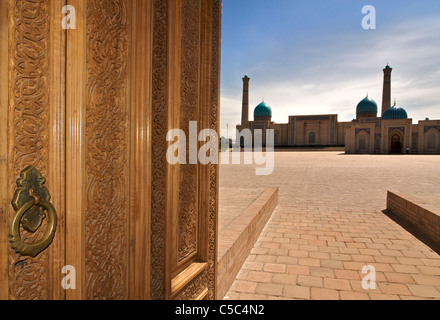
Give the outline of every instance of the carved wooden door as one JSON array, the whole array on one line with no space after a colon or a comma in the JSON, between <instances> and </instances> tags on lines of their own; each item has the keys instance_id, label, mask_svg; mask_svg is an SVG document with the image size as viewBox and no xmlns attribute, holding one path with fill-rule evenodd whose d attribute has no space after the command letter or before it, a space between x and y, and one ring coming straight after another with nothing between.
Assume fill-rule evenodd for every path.
<instances>
[{"instance_id":1,"label":"carved wooden door","mask_svg":"<svg viewBox=\"0 0 440 320\"><path fill-rule=\"evenodd\" d=\"M6 0L0 2L0 201L0 299L216 299L216 281L218 166L214 164L170 165L166 159L168 131L177 127L188 134L190 121L197 122L198 128L218 131L219 117L219 81L221 0ZM34 257L16 253L10 246L9 229L16 212L11 203L20 173L30 166L38 170L44 178L57 219L56 232L49 246ZM27 242L38 241L48 227L48 219L44 219L36 233L24 230L22 220L20 235ZM62 284L69 275L68 286Z\"/></svg>"}]
</instances>

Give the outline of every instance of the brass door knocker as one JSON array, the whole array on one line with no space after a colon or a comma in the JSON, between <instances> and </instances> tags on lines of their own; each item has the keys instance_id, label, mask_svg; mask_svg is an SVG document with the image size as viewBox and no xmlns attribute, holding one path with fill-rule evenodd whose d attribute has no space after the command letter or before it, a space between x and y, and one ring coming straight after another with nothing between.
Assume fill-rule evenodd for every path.
<instances>
[{"instance_id":1,"label":"brass door knocker","mask_svg":"<svg viewBox=\"0 0 440 320\"><path fill-rule=\"evenodd\" d=\"M47 248L52 242L55 235L57 224L57 219L56 210L50 202L50 195L46 187L44 186L45 180L37 169L33 167L29 167L21 172L20 177L17 181L17 188L14 194L14 197L11 203L16 213L12 220L9 230L9 241L12 249L17 253L23 256L35 257ZM20 226L28 232L35 233L41 226L46 217L45 210L48 217L46 231L39 241L32 243L27 243L22 240L20 233Z\"/></svg>"}]
</instances>

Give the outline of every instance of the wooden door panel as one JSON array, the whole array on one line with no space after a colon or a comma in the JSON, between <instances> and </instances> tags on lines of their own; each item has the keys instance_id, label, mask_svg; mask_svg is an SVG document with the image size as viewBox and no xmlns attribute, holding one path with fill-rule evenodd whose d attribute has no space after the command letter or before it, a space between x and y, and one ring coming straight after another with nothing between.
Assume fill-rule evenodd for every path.
<instances>
[{"instance_id":1,"label":"wooden door panel","mask_svg":"<svg viewBox=\"0 0 440 320\"><path fill-rule=\"evenodd\" d=\"M0 261L7 264L8 283L2 283L1 296L11 299L63 299L65 294L60 285L62 277L60 270L64 264L64 122L64 33L60 27L61 21L55 13L61 11L64 1L27 1L2 1L2 15L7 14L8 29L2 17L1 33L2 55L9 64L4 66L9 73L2 72L2 88L1 113L9 131L2 131L2 146L2 188L7 191L1 194L2 216L6 217L1 222L2 235L7 237L8 226L15 212L10 204L20 172L30 165L36 167L46 179L46 185L52 196L51 201L56 209L59 223L55 237L51 246L35 258L21 256L8 247L3 246L0 252ZM30 242L41 237L45 226L44 221L42 226L34 235L22 230L22 238Z\"/></svg>"},{"instance_id":2,"label":"wooden door panel","mask_svg":"<svg viewBox=\"0 0 440 320\"><path fill-rule=\"evenodd\" d=\"M215 299L215 289L216 257L218 167L213 163L206 165L200 164L197 158L202 142L198 143L195 151L189 139L198 139L198 134L205 129L211 129L218 133L219 111L219 96L220 12L220 1L178 1L176 10L179 16L174 27L180 40L176 59L179 64L174 66L173 70L177 70L178 85L174 87L179 93L179 100L175 105L177 117L174 122L187 136L187 163L172 171L175 198L178 202L171 215L173 237L170 245L171 263L168 267L171 279L171 298L176 299ZM190 121L198 127L195 135L189 127Z\"/></svg>"},{"instance_id":3,"label":"wooden door panel","mask_svg":"<svg viewBox=\"0 0 440 320\"><path fill-rule=\"evenodd\" d=\"M85 213L85 268L87 292L85 299L128 299L128 251L130 202L129 177L130 170L129 131L130 104L129 99L129 69L130 65L129 54L130 0L100 1L87 0L86 41L87 87L85 117L86 125L85 134L86 178L85 190L86 194Z\"/></svg>"},{"instance_id":4,"label":"wooden door panel","mask_svg":"<svg viewBox=\"0 0 440 320\"><path fill-rule=\"evenodd\" d=\"M69 292L69 299L129 299L129 250L131 210L130 170L132 153L130 152L131 130L130 121L132 104L130 87L132 42L131 34L133 19L132 1L126 0L103 1L99 0L72 0L67 3L76 8L77 29L68 31L67 53L68 59L67 75L69 86L67 93L68 127L67 137L69 149L67 164L67 193L69 197L67 204L68 224L67 249L68 263L76 268L78 287L77 292Z\"/></svg>"},{"instance_id":5,"label":"wooden door panel","mask_svg":"<svg viewBox=\"0 0 440 320\"><path fill-rule=\"evenodd\" d=\"M152 197L151 201L152 249L151 291L153 299L176 299L215 298L216 247L217 221L217 198L218 169L216 165L203 166L194 164L171 166L166 161L166 154L168 146L166 139L167 132L172 129L181 129L189 139L189 121L195 121L199 130L210 128L218 132L219 93L220 15L220 1L190 1L184 0L166 1L154 0L152 75ZM187 160L189 160L189 145L187 145ZM202 198L205 202L201 205Z\"/></svg>"},{"instance_id":6,"label":"wooden door panel","mask_svg":"<svg viewBox=\"0 0 440 320\"><path fill-rule=\"evenodd\" d=\"M180 70L180 102L177 106L179 115L179 127L189 140L195 138L190 131L190 122L196 123L199 130L200 90L200 81L201 7L201 1L181 1L180 6L180 19L178 26L180 37ZM187 148L187 164L179 164L179 177L175 181L178 187L178 204L176 221L172 221L176 227L175 231L177 236L175 246L172 250L175 254L173 261L175 265L173 269L174 274L197 259L198 249L199 218L198 197L198 159L192 159L197 156L197 150L192 150L190 142Z\"/></svg>"},{"instance_id":7,"label":"wooden door panel","mask_svg":"<svg viewBox=\"0 0 440 320\"><path fill-rule=\"evenodd\" d=\"M7 226L9 222L8 203L9 188L8 167L7 157L8 151L8 126L0 125L0 300L6 300L9 296L8 256L8 231ZM8 92L9 78L8 74L9 68L9 59L0 59L0 123L7 123L8 119ZM8 53L9 49L8 42L9 37L8 26L9 21L8 16L8 9L9 3L6 1L0 1L0 56L4 57L8 57Z\"/></svg>"},{"instance_id":8,"label":"wooden door panel","mask_svg":"<svg viewBox=\"0 0 440 320\"><path fill-rule=\"evenodd\" d=\"M189 121L196 121L200 130L208 128L218 132L219 118L220 22L221 0L77 0L51 1L9 0L0 2L0 54L10 58L0 60L0 120L9 125L0 127L0 246L0 299L215 299L216 269L218 166L197 164L173 166L166 162L167 132L179 127L189 134ZM46 179L58 217L58 228L51 246L35 258L25 258L13 252L7 240L8 228L13 212L10 204L19 172L29 165L36 167ZM66 264L75 268L76 290L64 290L61 285L63 276L62 269ZM63 5L75 7L76 29L62 30Z\"/></svg>"}]
</instances>

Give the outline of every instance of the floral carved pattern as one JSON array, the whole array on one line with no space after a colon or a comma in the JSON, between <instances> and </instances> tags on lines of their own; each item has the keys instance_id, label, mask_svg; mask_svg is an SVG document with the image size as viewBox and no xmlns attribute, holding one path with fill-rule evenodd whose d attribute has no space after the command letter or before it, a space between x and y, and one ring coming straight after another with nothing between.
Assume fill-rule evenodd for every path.
<instances>
[{"instance_id":1,"label":"floral carved pattern","mask_svg":"<svg viewBox=\"0 0 440 320\"><path fill-rule=\"evenodd\" d=\"M127 2L132 0L89 0L87 10L87 95L86 118L86 162L87 184L86 188L87 200L85 216L86 234L86 279L88 299L127 299L128 249L127 249L129 212L128 207L128 141L127 78L128 44Z\"/></svg>"},{"instance_id":2,"label":"floral carved pattern","mask_svg":"<svg viewBox=\"0 0 440 320\"><path fill-rule=\"evenodd\" d=\"M12 139L9 144L10 174L10 191L16 188L15 180L19 175L20 171L30 165L35 166L47 177L48 150L49 144L49 98L48 77L49 59L48 55L50 31L49 12L50 0L18 0L11 1L10 16L10 57L10 89L9 135ZM50 287L48 271L48 254L44 252L35 258L22 257L10 250L9 259L10 299L50 299ZM22 230L22 240L31 242L40 237L45 230L44 224L34 235Z\"/></svg>"},{"instance_id":3,"label":"floral carved pattern","mask_svg":"<svg viewBox=\"0 0 440 320\"><path fill-rule=\"evenodd\" d=\"M194 300L197 296L197 295L201 293L204 288L206 288L206 285L208 281L208 272L205 270L190 282L173 300L180 301L190 300Z\"/></svg>"},{"instance_id":4,"label":"floral carved pattern","mask_svg":"<svg viewBox=\"0 0 440 320\"><path fill-rule=\"evenodd\" d=\"M209 170L209 214L208 223L209 233L208 262L208 274L207 278L208 284L208 299L212 300L216 299L216 291L217 240L218 199L218 176L219 172L218 165L211 164ZM221 47L220 43L221 31L221 0L213 0L212 19L212 40L211 73L211 89L210 116L210 129L219 132L219 114L220 110L219 106L220 90L220 59Z\"/></svg>"},{"instance_id":5,"label":"floral carved pattern","mask_svg":"<svg viewBox=\"0 0 440 320\"><path fill-rule=\"evenodd\" d=\"M152 71L154 80L152 86L152 106L153 110L152 115L152 186L151 209L151 224L152 232L151 239L152 243L151 250L152 265L151 278L151 298L157 300L165 299L165 238L166 192L166 154L167 146L166 141L168 114L167 110L168 106L168 35L168 1L155 0L153 4L154 8L153 37Z\"/></svg>"},{"instance_id":6,"label":"floral carved pattern","mask_svg":"<svg viewBox=\"0 0 440 320\"><path fill-rule=\"evenodd\" d=\"M182 14L181 31L181 95L180 114L181 128L189 137L189 122L198 120L199 92L199 83L200 29L200 1L188 0L183 0L181 10ZM198 181L197 172L197 165L192 164L180 165L179 215L178 260L179 262L187 258L197 251L197 226L198 222L197 193L197 185Z\"/></svg>"}]
</instances>

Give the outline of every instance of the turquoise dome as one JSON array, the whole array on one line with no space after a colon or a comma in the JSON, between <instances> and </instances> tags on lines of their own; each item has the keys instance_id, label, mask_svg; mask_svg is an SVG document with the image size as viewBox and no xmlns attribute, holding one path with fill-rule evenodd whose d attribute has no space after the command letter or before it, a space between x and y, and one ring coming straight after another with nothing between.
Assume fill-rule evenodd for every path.
<instances>
[{"instance_id":1,"label":"turquoise dome","mask_svg":"<svg viewBox=\"0 0 440 320\"><path fill-rule=\"evenodd\" d=\"M406 111L402 108L395 105L394 105L385 112L382 117L383 120L389 120L404 119L408 119L408 116Z\"/></svg>"},{"instance_id":2,"label":"turquoise dome","mask_svg":"<svg viewBox=\"0 0 440 320\"><path fill-rule=\"evenodd\" d=\"M264 101L261 103L255 108L254 113L254 118L261 117L272 117L272 110L270 106L266 103Z\"/></svg>"},{"instance_id":3,"label":"turquoise dome","mask_svg":"<svg viewBox=\"0 0 440 320\"><path fill-rule=\"evenodd\" d=\"M360 102L359 103L357 106L356 113L359 114L377 114L378 112L378 107L376 102L372 99L371 100L368 96Z\"/></svg>"}]
</instances>

